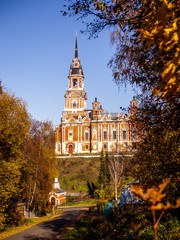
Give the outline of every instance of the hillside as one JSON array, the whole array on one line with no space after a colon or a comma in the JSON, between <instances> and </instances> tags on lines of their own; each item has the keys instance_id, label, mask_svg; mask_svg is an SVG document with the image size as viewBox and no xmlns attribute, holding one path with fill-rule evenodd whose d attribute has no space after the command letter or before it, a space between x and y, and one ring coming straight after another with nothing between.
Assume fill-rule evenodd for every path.
<instances>
[{"instance_id":1,"label":"hillside","mask_svg":"<svg viewBox=\"0 0 180 240\"><path fill-rule=\"evenodd\" d=\"M96 183L98 177L100 164L100 157L94 158L85 158L78 156L75 158L69 158L59 159L57 160L58 164L59 175L60 185L65 191L70 192L87 192L88 190L87 185L87 181Z\"/></svg>"}]
</instances>

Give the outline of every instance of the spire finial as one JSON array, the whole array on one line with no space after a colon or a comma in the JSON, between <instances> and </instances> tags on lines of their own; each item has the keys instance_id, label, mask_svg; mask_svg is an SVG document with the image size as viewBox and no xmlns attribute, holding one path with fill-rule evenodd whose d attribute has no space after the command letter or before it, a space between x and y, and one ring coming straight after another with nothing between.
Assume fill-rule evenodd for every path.
<instances>
[{"instance_id":1,"label":"spire finial","mask_svg":"<svg viewBox=\"0 0 180 240\"><path fill-rule=\"evenodd\" d=\"M77 40L77 30L76 32L76 36L75 49L75 58L78 58L78 53Z\"/></svg>"}]
</instances>

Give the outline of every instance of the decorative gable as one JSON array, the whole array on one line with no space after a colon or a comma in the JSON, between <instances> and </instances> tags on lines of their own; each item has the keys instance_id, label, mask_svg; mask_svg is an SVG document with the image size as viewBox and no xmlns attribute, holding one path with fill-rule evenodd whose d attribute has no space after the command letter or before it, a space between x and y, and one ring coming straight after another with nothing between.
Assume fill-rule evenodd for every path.
<instances>
[{"instance_id":1,"label":"decorative gable","mask_svg":"<svg viewBox=\"0 0 180 240\"><path fill-rule=\"evenodd\" d=\"M85 122L90 122L92 120L87 116L85 116L82 121Z\"/></svg>"},{"instance_id":2,"label":"decorative gable","mask_svg":"<svg viewBox=\"0 0 180 240\"><path fill-rule=\"evenodd\" d=\"M73 117L71 117L68 121L68 123L76 123L76 119Z\"/></svg>"}]
</instances>

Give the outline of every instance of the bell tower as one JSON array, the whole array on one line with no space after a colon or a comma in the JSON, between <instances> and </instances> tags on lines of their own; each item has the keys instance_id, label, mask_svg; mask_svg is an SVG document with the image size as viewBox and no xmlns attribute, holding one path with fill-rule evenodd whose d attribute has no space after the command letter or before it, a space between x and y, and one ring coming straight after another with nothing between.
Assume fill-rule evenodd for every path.
<instances>
[{"instance_id":1,"label":"bell tower","mask_svg":"<svg viewBox=\"0 0 180 240\"><path fill-rule=\"evenodd\" d=\"M71 63L68 78L68 90L66 90L65 95L65 107L63 113L63 117L68 118L72 116L76 116L83 115L85 114L83 113L86 108L87 95L85 91L84 90L84 76L82 66L79 58L78 57L77 34L76 33L75 48L75 53L74 58Z\"/></svg>"}]
</instances>

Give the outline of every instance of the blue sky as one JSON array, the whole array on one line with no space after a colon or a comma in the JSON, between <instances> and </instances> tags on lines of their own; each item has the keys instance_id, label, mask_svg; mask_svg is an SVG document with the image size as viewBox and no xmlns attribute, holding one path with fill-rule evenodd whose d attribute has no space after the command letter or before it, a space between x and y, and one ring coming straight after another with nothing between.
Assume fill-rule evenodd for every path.
<instances>
[{"instance_id":1,"label":"blue sky","mask_svg":"<svg viewBox=\"0 0 180 240\"><path fill-rule=\"evenodd\" d=\"M85 27L82 23L74 18L63 17L60 12L64 4L64 0L0 0L0 77L2 85L13 91L17 97L20 97L26 101L28 106L28 110L35 119L40 120L51 120L55 126L60 123L61 113L64 108L64 95L68 85L68 76L70 64L74 56L75 40L75 32L78 31L78 50L82 65L85 78L85 90L88 96L87 107L90 108L95 96L101 103L106 112L120 112L120 107L128 107L134 93L132 92L131 87L118 89L116 85L112 80L112 71L106 66L113 53L113 47L110 42L109 31L107 30L100 34L98 39L88 40L88 36L80 34L80 30Z\"/></svg>"}]
</instances>

